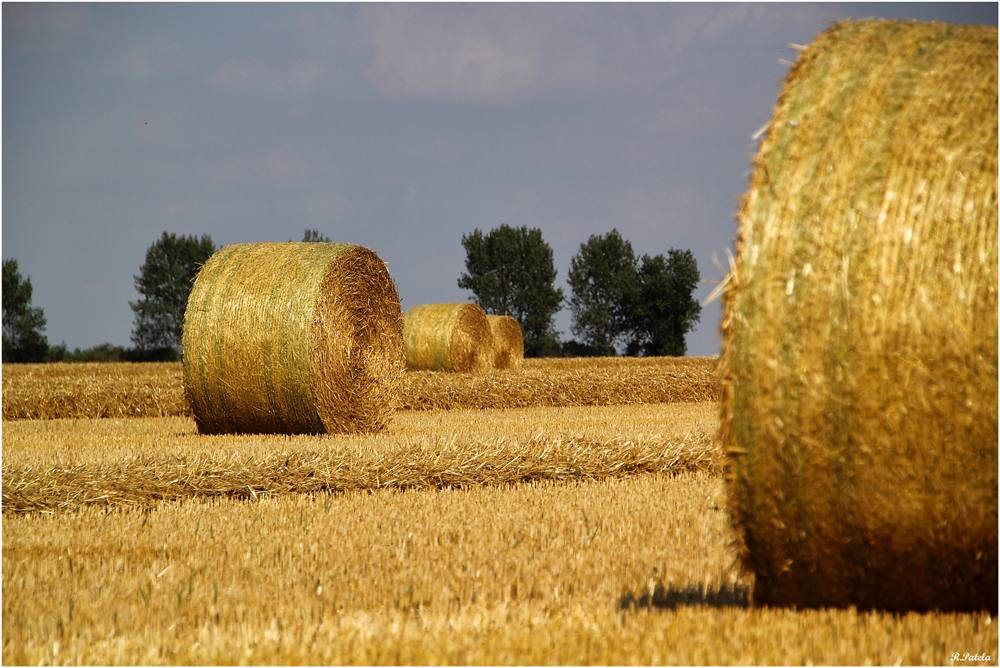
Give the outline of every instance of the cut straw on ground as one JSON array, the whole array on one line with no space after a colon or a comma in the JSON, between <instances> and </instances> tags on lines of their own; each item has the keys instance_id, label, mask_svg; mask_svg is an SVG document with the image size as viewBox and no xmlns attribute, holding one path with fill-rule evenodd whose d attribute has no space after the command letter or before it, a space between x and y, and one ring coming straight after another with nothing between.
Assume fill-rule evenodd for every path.
<instances>
[{"instance_id":1,"label":"cut straw on ground","mask_svg":"<svg viewBox=\"0 0 1000 668\"><path fill-rule=\"evenodd\" d=\"M260 498L266 495L387 489L436 489L525 483L535 481L584 481L646 473L718 472L720 453L708 435L693 435L678 442L650 440L595 441L541 437L527 441L468 442L453 440L398 442L380 452L282 451L262 457L220 455L178 459L153 455L100 465L79 465L55 469L18 469L3 467L3 512L48 512L70 510L91 504L108 505L148 506L160 501L215 497Z\"/></svg>"},{"instance_id":2,"label":"cut straw on ground","mask_svg":"<svg viewBox=\"0 0 1000 668\"><path fill-rule=\"evenodd\" d=\"M183 418L75 421L21 421L9 424L4 434L3 512L58 512L93 504L142 507L170 499L228 497L255 499L266 495L350 490L460 488L548 481L592 480L645 473L718 472L722 455L714 441L715 422L711 403L664 407L649 406L495 411L404 412L389 433L376 436L199 435L191 420Z\"/></svg>"}]
</instances>

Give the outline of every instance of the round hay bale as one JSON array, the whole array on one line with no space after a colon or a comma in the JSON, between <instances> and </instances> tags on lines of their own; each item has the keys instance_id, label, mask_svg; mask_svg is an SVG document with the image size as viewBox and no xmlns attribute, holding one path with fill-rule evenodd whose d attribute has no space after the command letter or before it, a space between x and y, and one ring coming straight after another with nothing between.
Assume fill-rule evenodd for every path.
<instances>
[{"instance_id":1,"label":"round hay bale","mask_svg":"<svg viewBox=\"0 0 1000 668\"><path fill-rule=\"evenodd\" d=\"M724 290L720 364L721 439L728 456L729 502L742 563L755 574L754 604L899 610L998 608L998 443L997 28L869 20L841 23L819 36L791 69L755 161L753 179L738 211L737 253Z\"/></svg>"},{"instance_id":2,"label":"round hay bale","mask_svg":"<svg viewBox=\"0 0 1000 668\"><path fill-rule=\"evenodd\" d=\"M493 368L500 370L514 368L518 366L524 357L524 345L522 331L517 321L512 317L505 315L487 315L487 319L490 325L494 347L493 358Z\"/></svg>"},{"instance_id":3,"label":"round hay bale","mask_svg":"<svg viewBox=\"0 0 1000 668\"><path fill-rule=\"evenodd\" d=\"M379 256L365 247L341 243L264 243L230 245L215 253L198 273L188 300L183 333L185 387L200 433L349 433L381 431L387 424L400 396L404 364L402 345L402 314L396 288Z\"/></svg>"},{"instance_id":4,"label":"round hay bale","mask_svg":"<svg viewBox=\"0 0 1000 668\"><path fill-rule=\"evenodd\" d=\"M453 372L482 372L492 368L493 343L490 326L485 314L478 305L469 303L431 304L415 306L407 310L404 316L403 337L407 368L415 370L441 370Z\"/></svg>"}]
</instances>

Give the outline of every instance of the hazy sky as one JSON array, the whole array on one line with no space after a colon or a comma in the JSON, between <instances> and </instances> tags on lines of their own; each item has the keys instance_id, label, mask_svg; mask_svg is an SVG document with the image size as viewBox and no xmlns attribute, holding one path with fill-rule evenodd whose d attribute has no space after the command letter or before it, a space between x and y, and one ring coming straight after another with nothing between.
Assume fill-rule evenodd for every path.
<instances>
[{"instance_id":1,"label":"hazy sky","mask_svg":"<svg viewBox=\"0 0 1000 668\"><path fill-rule=\"evenodd\" d=\"M216 244L300 240L306 228L377 251L397 283L404 309L423 303L472 300L456 283L465 266L462 234L507 225L537 227L554 250L558 286L565 288L570 259L587 237L617 228L639 254L692 249L705 281L723 277L711 259L732 248L737 200L746 188L755 142L750 138L768 119L794 52L785 43L808 44L834 21L878 17L997 25L998 3L784 4L155 4L3 3L2 257L15 258L34 286L33 305L44 308L49 343L86 348L106 342L130 347L134 282L149 246L165 231L210 236ZM705 306L698 328L687 338L689 355L717 355L719 304ZM563 340L571 338L569 311L564 309L555 322ZM714 286L706 281L695 294L703 302Z\"/></svg>"}]
</instances>

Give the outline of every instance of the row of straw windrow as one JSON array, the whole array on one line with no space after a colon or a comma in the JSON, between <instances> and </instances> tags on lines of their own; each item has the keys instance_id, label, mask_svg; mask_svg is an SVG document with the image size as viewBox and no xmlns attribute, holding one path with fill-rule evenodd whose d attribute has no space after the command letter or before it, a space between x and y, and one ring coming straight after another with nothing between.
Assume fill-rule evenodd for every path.
<instances>
[{"instance_id":1,"label":"row of straw windrow","mask_svg":"<svg viewBox=\"0 0 1000 668\"><path fill-rule=\"evenodd\" d=\"M90 505L150 507L172 500L236 497L252 500L265 496L358 490L471 488L541 481L584 481L651 473L718 472L722 454L715 441L716 414L710 404L692 405L519 409L500 411L405 412L380 436L201 435L189 419L19 421L7 424L4 436L3 513L61 511Z\"/></svg>"},{"instance_id":2,"label":"row of straw windrow","mask_svg":"<svg viewBox=\"0 0 1000 668\"><path fill-rule=\"evenodd\" d=\"M514 371L477 374L450 374L426 371L406 373L401 407L414 410L464 408L499 409L539 406L589 406L715 402L718 398L715 370L716 358L611 358L527 359Z\"/></svg>"},{"instance_id":3,"label":"row of straw windrow","mask_svg":"<svg viewBox=\"0 0 1000 668\"><path fill-rule=\"evenodd\" d=\"M516 368L478 373L446 373L430 371L408 371L402 375L397 406L400 410L498 409L555 406L593 406L708 402L718 401L714 357L687 358L614 358L531 358L523 360ZM76 419L193 416L184 387L183 363L6 364L3 370L2 415L4 420L69 418Z\"/></svg>"},{"instance_id":4,"label":"row of straw windrow","mask_svg":"<svg viewBox=\"0 0 1000 668\"><path fill-rule=\"evenodd\" d=\"M184 387L183 365L179 362L157 363L60 363L46 364L4 364L2 371L2 417L4 421L25 419L36 420L57 419L190 416L191 411Z\"/></svg>"}]
</instances>

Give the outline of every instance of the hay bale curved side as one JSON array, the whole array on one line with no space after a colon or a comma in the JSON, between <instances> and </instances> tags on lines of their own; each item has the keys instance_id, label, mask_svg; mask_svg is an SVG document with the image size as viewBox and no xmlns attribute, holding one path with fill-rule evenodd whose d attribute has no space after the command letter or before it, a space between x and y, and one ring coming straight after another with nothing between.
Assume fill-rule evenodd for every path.
<instances>
[{"instance_id":1,"label":"hay bale curved side","mask_svg":"<svg viewBox=\"0 0 1000 668\"><path fill-rule=\"evenodd\" d=\"M755 604L893 609L997 609L998 508L997 381L997 29L986 27L867 20L840 24L816 38L789 74L755 163L756 169L738 215L737 253L723 298L722 349L719 365L722 440L728 454L730 507L743 564L756 574Z\"/></svg>"},{"instance_id":2,"label":"hay bale curved side","mask_svg":"<svg viewBox=\"0 0 1000 668\"><path fill-rule=\"evenodd\" d=\"M487 315L487 319L490 325L494 347L493 358L493 367L499 370L515 368L520 364L524 357L524 345L522 331L517 321L509 316Z\"/></svg>"},{"instance_id":3,"label":"hay bale curved side","mask_svg":"<svg viewBox=\"0 0 1000 668\"><path fill-rule=\"evenodd\" d=\"M356 245L335 243L266 243L229 245L212 256L199 272L189 297L183 332L185 387L200 433L330 433L377 432L386 426L398 402L404 367L402 348L402 314L396 289L383 262L373 251Z\"/></svg>"},{"instance_id":4,"label":"hay bale curved side","mask_svg":"<svg viewBox=\"0 0 1000 668\"><path fill-rule=\"evenodd\" d=\"M484 312L478 305L469 303L421 304L408 309L404 317L403 337L407 368L415 370L442 370L452 372L481 372L492 368L493 341L489 323Z\"/></svg>"}]
</instances>

